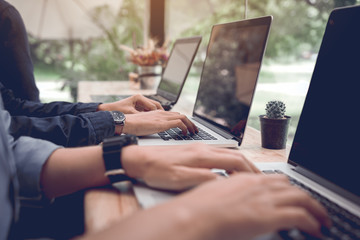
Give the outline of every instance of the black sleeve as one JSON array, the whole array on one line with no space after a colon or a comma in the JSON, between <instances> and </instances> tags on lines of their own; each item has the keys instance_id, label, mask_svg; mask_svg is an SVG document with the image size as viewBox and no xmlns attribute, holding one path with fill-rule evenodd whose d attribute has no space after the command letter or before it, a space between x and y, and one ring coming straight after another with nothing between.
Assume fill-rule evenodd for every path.
<instances>
[{"instance_id":1,"label":"black sleeve","mask_svg":"<svg viewBox=\"0 0 360 240\"><path fill-rule=\"evenodd\" d=\"M39 91L36 85L34 77L34 72L26 30L22 19L18 11L10 4L4 1L0 1L0 72L1 80L6 87L14 91L15 96L28 100L39 102Z\"/></svg>"}]
</instances>

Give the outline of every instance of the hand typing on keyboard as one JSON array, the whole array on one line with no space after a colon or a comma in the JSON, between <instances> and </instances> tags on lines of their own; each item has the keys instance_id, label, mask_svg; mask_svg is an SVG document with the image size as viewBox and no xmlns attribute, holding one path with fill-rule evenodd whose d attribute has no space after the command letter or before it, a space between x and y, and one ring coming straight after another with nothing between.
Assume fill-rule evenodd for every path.
<instances>
[{"instance_id":1,"label":"hand typing on keyboard","mask_svg":"<svg viewBox=\"0 0 360 240\"><path fill-rule=\"evenodd\" d=\"M126 120L122 132L128 134L133 134L139 136L143 136L161 132L167 130L171 128L179 128L183 136L184 135L188 135L188 131L190 134L194 134L198 132L198 130L194 123L191 122L186 116L176 112L170 112L159 110L155 110L157 111L143 112L132 114L126 114Z\"/></svg>"},{"instance_id":2,"label":"hand typing on keyboard","mask_svg":"<svg viewBox=\"0 0 360 240\"><path fill-rule=\"evenodd\" d=\"M331 201L325 197L321 195L307 186L293 178L286 175L289 179L290 183L300 188L305 191L311 196L322 204L327 210L332 223L331 227L322 227L323 239L328 239L326 240L335 239L347 240L356 239L360 239L360 218L357 217L341 207L337 204ZM312 239L304 233L296 229L293 229L289 231L282 231L281 236L285 239L293 239L297 240L304 239ZM272 170L268 171L264 171L264 173L269 174L285 174L279 170Z\"/></svg>"},{"instance_id":3,"label":"hand typing on keyboard","mask_svg":"<svg viewBox=\"0 0 360 240\"><path fill-rule=\"evenodd\" d=\"M266 175L241 173L222 180L210 182L200 186L187 193L176 202L183 207L188 203L180 201L188 200L191 204L199 207L191 208L191 214L197 216L204 214L204 219L196 218L196 220L207 223L211 232L210 236L214 239L253 239L258 236L284 229L300 229L299 233L307 232L306 236L313 239L322 237L321 226L331 227L326 211L317 201L313 199L305 192L291 185L286 177L280 175L264 176ZM216 231L218 224L225 226L223 231ZM295 236L297 231L290 231Z\"/></svg>"}]
</instances>

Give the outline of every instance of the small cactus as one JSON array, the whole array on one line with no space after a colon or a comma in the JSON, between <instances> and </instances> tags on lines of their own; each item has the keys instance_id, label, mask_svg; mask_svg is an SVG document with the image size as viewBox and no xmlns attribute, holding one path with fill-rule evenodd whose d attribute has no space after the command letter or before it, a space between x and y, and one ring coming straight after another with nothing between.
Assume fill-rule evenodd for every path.
<instances>
[{"instance_id":1,"label":"small cactus","mask_svg":"<svg viewBox=\"0 0 360 240\"><path fill-rule=\"evenodd\" d=\"M284 103L282 101L274 100L273 101L269 101L266 105L265 111L266 109L266 115L268 118L275 119L279 119L284 118L285 114L286 107Z\"/></svg>"}]
</instances>

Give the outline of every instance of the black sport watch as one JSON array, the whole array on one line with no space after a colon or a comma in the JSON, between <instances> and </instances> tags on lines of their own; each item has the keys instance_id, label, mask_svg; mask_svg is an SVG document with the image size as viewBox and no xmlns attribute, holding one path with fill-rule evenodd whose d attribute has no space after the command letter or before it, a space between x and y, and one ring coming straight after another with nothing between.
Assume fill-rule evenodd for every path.
<instances>
[{"instance_id":1,"label":"black sport watch","mask_svg":"<svg viewBox=\"0 0 360 240\"><path fill-rule=\"evenodd\" d=\"M102 144L103 152L103 157L106 171L105 174L109 179L111 183L114 183L122 181L133 181L135 180L127 176L122 166L121 157L121 151L123 147L130 145L137 144L137 137L133 135L122 135L120 136L116 136L104 139Z\"/></svg>"},{"instance_id":2,"label":"black sport watch","mask_svg":"<svg viewBox=\"0 0 360 240\"><path fill-rule=\"evenodd\" d=\"M122 133L123 128L125 124L126 117L125 117L124 113L123 113L119 111L110 111L111 116L112 115L115 125L121 126L120 127L120 133Z\"/></svg>"}]
</instances>

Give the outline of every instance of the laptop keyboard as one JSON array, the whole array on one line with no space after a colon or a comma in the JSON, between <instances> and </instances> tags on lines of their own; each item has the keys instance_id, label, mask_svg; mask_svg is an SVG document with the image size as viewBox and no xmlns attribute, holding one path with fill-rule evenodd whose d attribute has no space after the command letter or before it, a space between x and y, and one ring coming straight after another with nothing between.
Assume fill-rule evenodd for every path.
<instances>
[{"instance_id":1,"label":"laptop keyboard","mask_svg":"<svg viewBox=\"0 0 360 240\"><path fill-rule=\"evenodd\" d=\"M198 128L199 132L197 134L193 134L187 133L189 134L185 136L182 134L182 130L179 128L173 128L166 131L158 133L158 134L163 140L167 141L172 139L177 141L190 140L217 140L217 138L200 128Z\"/></svg>"},{"instance_id":2,"label":"laptop keyboard","mask_svg":"<svg viewBox=\"0 0 360 240\"><path fill-rule=\"evenodd\" d=\"M331 201L325 197L321 195L295 179L288 176L290 182L294 185L298 186L309 193L313 197L321 203L327 210L331 219L333 224L330 229L324 227L323 231L324 239L328 240L335 239L345 240L360 239L360 218L354 215L337 204ZM318 239L303 233L298 230L294 229L293 230L280 232L281 237L285 239L296 239L294 240L303 239ZM266 174L285 174L279 170L271 170L269 171L262 171Z\"/></svg>"}]
</instances>

